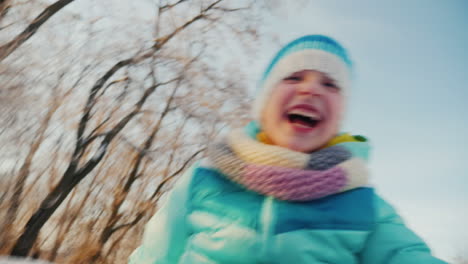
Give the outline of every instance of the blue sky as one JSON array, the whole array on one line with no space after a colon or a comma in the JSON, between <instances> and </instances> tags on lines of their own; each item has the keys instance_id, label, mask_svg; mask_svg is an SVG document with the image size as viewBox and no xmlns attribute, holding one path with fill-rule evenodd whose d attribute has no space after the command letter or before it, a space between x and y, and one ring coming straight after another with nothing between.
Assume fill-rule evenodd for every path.
<instances>
[{"instance_id":1,"label":"blue sky","mask_svg":"<svg viewBox=\"0 0 468 264\"><path fill-rule=\"evenodd\" d=\"M308 4L304 6L290 6L267 19L268 31L277 35L278 43L265 41L253 74L259 74L278 47L301 35L319 33L334 37L348 49L355 65L355 78L349 105L349 112L343 130L369 137L373 147L371 165L373 180L380 194L392 202L413 229L428 242L437 256L450 260L457 254L468 251L468 231L465 227L468 217L468 120L468 50L468 15L468 2L463 0L409 0L384 1L362 0L354 1L315 0L299 2Z\"/></svg>"}]
</instances>

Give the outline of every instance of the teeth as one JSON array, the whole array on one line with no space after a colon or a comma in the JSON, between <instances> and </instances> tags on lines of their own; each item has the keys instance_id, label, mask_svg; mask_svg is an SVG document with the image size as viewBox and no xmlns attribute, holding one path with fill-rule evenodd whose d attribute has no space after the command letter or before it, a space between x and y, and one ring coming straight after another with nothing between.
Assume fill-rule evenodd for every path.
<instances>
[{"instance_id":1,"label":"teeth","mask_svg":"<svg viewBox=\"0 0 468 264\"><path fill-rule=\"evenodd\" d=\"M312 112L307 111L299 109L294 109L296 110L289 111L288 114L289 115L293 114L308 117L315 120L321 120L321 116L318 113Z\"/></svg>"}]
</instances>

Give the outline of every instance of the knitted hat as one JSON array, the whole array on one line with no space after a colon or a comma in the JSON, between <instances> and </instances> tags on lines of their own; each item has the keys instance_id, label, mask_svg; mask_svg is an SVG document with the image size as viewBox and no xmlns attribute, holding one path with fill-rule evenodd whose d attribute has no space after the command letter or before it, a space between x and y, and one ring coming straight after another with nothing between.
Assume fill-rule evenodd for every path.
<instances>
[{"instance_id":1,"label":"knitted hat","mask_svg":"<svg viewBox=\"0 0 468 264\"><path fill-rule=\"evenodd\" d=\"M293 73L303 70L315 70L326 74L335 81L346 96L349 91L352 64L345 49L336 41L326 36L320 35L308 35L299 38L291 42L285 46L278 52L269 65L263 75L258 88L254 104L253 113L255 119L260 121L261 113L275 86L283 79Z\"/></svg>"}]
</instances>

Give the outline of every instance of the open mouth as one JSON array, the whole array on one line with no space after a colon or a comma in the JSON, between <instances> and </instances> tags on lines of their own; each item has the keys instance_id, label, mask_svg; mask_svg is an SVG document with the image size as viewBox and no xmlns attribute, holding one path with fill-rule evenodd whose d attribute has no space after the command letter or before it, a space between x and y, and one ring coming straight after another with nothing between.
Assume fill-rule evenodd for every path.
<instances>
[{"instance_id":1,"label":"open mouth","mask_svg":"<svg viewBox=\"0 0 468 264\"><path fill-rule=\"evenodd\" d=\"M293 113L289 113L287 116L288 119L290 123L306 127L311 128L313 128L317 126L317 125L321 120L315 117L310 116L301 114Z\"/></svg>"},{"instance_id":2,"label":"open mouth","mask_svg":"<svg viewBox=\"0 0 468 264\"><path fill-rule=\"evenodd\" d=\"M293 126L293 128L299 132L308 132L312 129L316 128L323 120L323 115L318 109L311 105L307 104L298 104L286 110L285 117L289 123Z\"/></svg>"}]
</instances>

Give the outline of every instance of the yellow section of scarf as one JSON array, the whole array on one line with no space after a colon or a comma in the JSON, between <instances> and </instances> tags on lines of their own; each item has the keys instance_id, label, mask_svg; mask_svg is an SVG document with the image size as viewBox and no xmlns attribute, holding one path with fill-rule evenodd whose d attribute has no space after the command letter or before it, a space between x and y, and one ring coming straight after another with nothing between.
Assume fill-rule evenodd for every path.
<instances>
[{"instance_id":1,"label":"yellow section of scarf","mask_svg":"<svg viewBox=\"0 0 468 264\"><path fill-rule=\"evenodd\" d=\"M358 139L352 135L348 133L344 133L339 135L338 135L333 138L325 145L322 148L330 147L331 146L345 142L358 142L362 141ZM263 132L258 133L256 137L257 137L257 140L263 143L271 145L275 145L274 144L268 137L265 132L261 131Z\"/></svg>"},{"instance_id":2,"label":"yellow section of scarf","mask_svg":"<svg viewBox=\"0 0 468 264\"><path fill-rule=\"evenodd\" d=\"M228 145L231 147L233 152L240 158L250 163L271 166L276 166L301 169L305 167L310 158L309 154L298 152L272 144L268 144L255 139L250 138L243 130L234 130L230 132L227 138Z\"/></svg>"}]
</instances>

